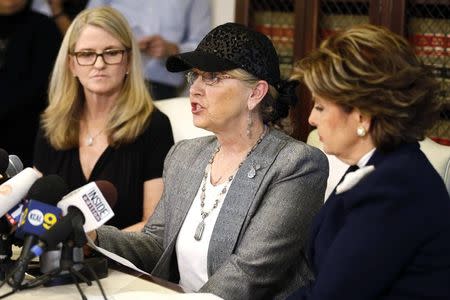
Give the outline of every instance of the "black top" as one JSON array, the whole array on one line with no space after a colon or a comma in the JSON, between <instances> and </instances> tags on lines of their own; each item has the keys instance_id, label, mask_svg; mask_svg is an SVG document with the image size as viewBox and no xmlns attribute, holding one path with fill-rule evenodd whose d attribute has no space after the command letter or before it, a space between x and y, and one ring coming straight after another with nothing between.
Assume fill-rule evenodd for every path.
<instances>
[{"instance_id":1,"label":"black top","mask_svg":"<svg viewBox=\"0 0 450 300\"><path fill-rule=\"evenodd\" d=\"M32 161L34 139L39 126L39 115L46 105L46 93L48 86L49 78L61 41L61 35L53 20L43 15L27 10L25 10L13 15L0 15L0 128L2 128L0 147L5 149L8 153L18 155L21 159L25 166L30 166Z\"/></svg>"},{"instance_id":2,"label":"black top","mask_svg":"<svg viewBox=\"0 0 450 300\"><path fill-rule=\"evenodd\" d=\"M86 179L82 171L79 156L79 147L62 151L55 150L43 136L42 130L39 131L35 147L34 166L45 175L56 174L62 177L66 181L71 191L95 180L108 180L116 187L118 194L117 202L113 209L115 216L107 224L115 226L121 229L141 221L143 212L143 182L152 179L162 177L163 165L166 154L174 143L172 131L168 117L161 112L155 109L148 127L134 142L115 148L107 147L94 166L90 178Z\"/></svg>"}]
</instances>

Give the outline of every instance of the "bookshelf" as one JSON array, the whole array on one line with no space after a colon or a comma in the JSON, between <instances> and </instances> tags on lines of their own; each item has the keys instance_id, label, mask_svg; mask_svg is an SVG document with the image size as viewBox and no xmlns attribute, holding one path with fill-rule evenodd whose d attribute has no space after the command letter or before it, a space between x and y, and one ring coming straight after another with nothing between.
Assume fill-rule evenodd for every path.
<instances>
[{"instance_id":1,"label":"bookshelf","mask_svg":"<svg viewBox=\"0 0 450 300\"><path fill-rule=\"evenodd\" d=\"M450 12L450 0L236 0L236 22L245 24L268 35L274 43L280 58L280 68L283 77L288 77L292 71L294 63L320 44L320 41L335 31L344 29L354 24L369 23L386 26L393 31L408 38L415 48L418 55L426 64L430 65L442 84L440 96L444 106L439 124L430 133L430 137L443 144L450 144ZM292 135L296 138L305 141L311 129L307 120L312 107L311 96L305 87L301 87L299 91L299 103L292 112L291 121L294 131Z\"/></svg>"}]
</instances>

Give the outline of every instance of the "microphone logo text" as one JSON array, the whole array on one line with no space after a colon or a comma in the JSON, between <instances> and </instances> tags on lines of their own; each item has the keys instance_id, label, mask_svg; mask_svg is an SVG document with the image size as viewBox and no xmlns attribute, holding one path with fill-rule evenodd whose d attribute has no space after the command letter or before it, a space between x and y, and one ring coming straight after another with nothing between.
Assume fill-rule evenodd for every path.
<instances>
[{"instance_id":1,"label":"microphone logo text","mask_svg":"<svg viewBox=\"0 0 450 300\"><path fill-rule=\"evenodd\" d=\"M43 223L44 217L43 213L40 210L36 209L32 209L28 214L28 220L32 226L39 226Z\"/></svg>"},{"instance_id":2,"label":"microphone logo text","mask_svg":"<svg viewBox=\"0 0 450 300\"><path fill-rule=\"evenodd\" d=\"M96 221L100 221L102 219L110 213L107 206L105 206L104 202L103 195L97 191L98 190L94 188L87 193L82 195L82 198L88 207L90 211L96 220Z\"/></svg>"}]
</instances>

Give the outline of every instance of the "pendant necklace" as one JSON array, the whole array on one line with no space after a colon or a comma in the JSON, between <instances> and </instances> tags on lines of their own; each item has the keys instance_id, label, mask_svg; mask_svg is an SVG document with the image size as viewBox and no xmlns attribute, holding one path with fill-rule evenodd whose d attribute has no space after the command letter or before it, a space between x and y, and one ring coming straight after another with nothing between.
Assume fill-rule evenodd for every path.
<instances>
[{"instance_id":1,"label":"pendant necklace","mask_svg":"<svg viewBox=\"0 0 450 300\"><path fill-rule=\"evenodd\" d=\"M92 136L88 131L86 141L87 146L91 147L92 146L93 146L95 139L106 129L104 128L101 130L96 134Z\"/></svg>"},{"instance_id":2,"label":"pendant necklace","mask_svg":"<svg viewBox=\"0 0 450 300\"><path fill-rule=\"evenodd\" d=\"M208 176L211 171L215 156L220 150L220 145L218 145L208 162L206 167L204 173L201 186L200 201L200 208L201 220L197 226L195 231L194 238L195 240L200 241L202 237L204 231L205 225L205 220L211 213L214 209L218 207L219 202L222 201L226 194L229 186L238 170L243 164L245 160L256 148L260 144L264 137L267 131L267 127L266 125L261 135L246 155L244 159L238 166L236 170L228 177L227 181L217 196L212 207L208 212L204 210L206 194L206 183ZM216 183L220 181L220 177L219 179Z\"/></svg>"}]
</instances>

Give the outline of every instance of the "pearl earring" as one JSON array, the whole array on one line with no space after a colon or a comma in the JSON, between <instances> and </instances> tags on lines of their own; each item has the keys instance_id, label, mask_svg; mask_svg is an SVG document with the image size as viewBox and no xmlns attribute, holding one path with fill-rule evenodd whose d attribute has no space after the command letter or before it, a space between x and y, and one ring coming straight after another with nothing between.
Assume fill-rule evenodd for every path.
<instances>
[{"instance_id":1,"label":"pearl earring","mask_svg":"<svg viewBox=\"0 0 450 300\"><path fill-rule=\"evenodd\" d=\"M365 128L363 126L359 126L357 129L357 136L362 137L364 137L366 134L367 133Z\"/></svg>"}]
</instances>

